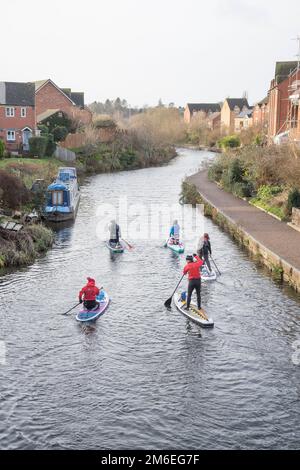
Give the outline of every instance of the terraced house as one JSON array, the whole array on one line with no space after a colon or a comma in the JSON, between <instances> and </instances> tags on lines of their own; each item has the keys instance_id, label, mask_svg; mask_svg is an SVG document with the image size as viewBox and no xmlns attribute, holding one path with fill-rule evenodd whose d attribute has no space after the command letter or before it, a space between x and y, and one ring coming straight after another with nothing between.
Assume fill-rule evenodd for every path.
<instances>
[{"instance_id":1,"label":"terraced house","mask_svg":"<svg viewBox=\"0 0 300 470\"><path fill-rule=\"evenodd\" d=\"M21 153L29 151L29 140L36 130L35 105L35 87L33 83L5 82L0 82L0 139L3 140L8 151Z\"/></svg>"},{"instance_id":2,"label":"terraced house","mask_svg":"<svg viewBox=\"0 0 300 470\"><path fill-rule=\"evenodd\" d=\"M231 132L234 130L235 124L235 119L239 116L241 112L244 112L250 109L250 107L246 98L226 98L223 104L221 111L221 125L222 129Z\"/></svg>"},{"instance_id":3,"label":"terraced house","mask_svg":"<svg viewBox=\"0 0 300 470\"><path fill-rule=\"evenodd\" d=\"M200 114L202 115L204 119L210 117L213 113L218 113L222 110L221 109L220 103L187 103L184 113L184 121L189 125L193 118Z\"/></svg>"},{"instance_id":4,"label":"terraced house","mask_svg":"<svg viewBox=\"0 0 300 470\"><path fill-rule=\"evenodd\" d=\"M274 77L271 82L268 94L269 98L269 115L268 138L269 144L290 141L300 143L300 115L299 111L300 95L300 68L298 62L292 61L276 62Z\"/></svg>"},{"instance_id":5,"label":"terraced house","mask_svg":"<svg viewBox=\"0 0 300 470\"><path fill-rule=\"evenodd\" d=\"M35 87L36 101L36 107L37 123L41 122L45 120L45 116L49 117L54 114L59 112L65 114L71 119L77 121L79 125L85 125L90 123L92 119L92 112L85 106L84 99L84 92L74 92L69 88L60 88L50 79L34 82Z\"/></svg>"}]
</instances>

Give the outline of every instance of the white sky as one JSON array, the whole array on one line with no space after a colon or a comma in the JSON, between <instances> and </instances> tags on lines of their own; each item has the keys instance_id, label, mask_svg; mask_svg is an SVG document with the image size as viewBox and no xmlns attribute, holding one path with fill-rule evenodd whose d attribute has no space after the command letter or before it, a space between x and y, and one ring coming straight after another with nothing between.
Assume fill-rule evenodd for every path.
<instances>
[{"instance_id":1,"label":"white sky","mask_svg":"<svg viewBox=\"0 0 300 470\"><path fill-rule=\"evenodd\" d=\"M131 105L156 104L161 97L165 104L172 101L183 106L186 102L213 102L223 100L226 96L239 97L247 89L250 104L264 97L273 74L276 60L296 60L297 44L293 39L300 33L300 0L294 0L160 0L48 0L11 0L0 3L0 81L29 81L50 78L61 87L70 87L75 91L85 91L86 102L116 98L125 98Z\"/></svg>"}]
</instances>

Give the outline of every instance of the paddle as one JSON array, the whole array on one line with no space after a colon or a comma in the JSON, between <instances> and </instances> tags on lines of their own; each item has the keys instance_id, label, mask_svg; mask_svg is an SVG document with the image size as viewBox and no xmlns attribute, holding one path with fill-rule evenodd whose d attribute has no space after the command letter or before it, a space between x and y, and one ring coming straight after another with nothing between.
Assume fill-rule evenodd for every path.
<instances>
[{"instance_id":1,"label":"paddle","mask_svg":"<svg viewBox=\"0 0 300 470\"><path fill-rule=\"evenodd\" d=\"M123 238L122 239L127 245L129 250L131 250L135 247L132 245L127 241Z\"/></svg>"},{"instance_id":2,"label":"paddle","mask_svg":"<svg viewBox=\"0 0 300 470\"><path fill-rule=\"evenodd\" d=\"M210 254L211 261L212 260L214 264L214 266L215 266L217 270L219 275L221 275L221 273L218 268L214 260Z\"/></svg>"},{"instance_id":3,"label":"paddle","mask_svg":"<svg viewBox=\"0 0 300 470\"><path fill-rule=\"evenodd\" d=\"M182 280L185 275L186 274L183 274L174 291L169 299L164 303L165 307L170 308L173 296L174 295Z\"/></svg>"},{"instance_id":4,"label":"paddle","mask_svg":"<svg viewBox=\"0 0 300 470\"><path fill-rule=\"evenodd\" d=\"M60 314L62 315L65 315L74 309L78 306L79 306L81 302L78 303L70 309L64 313Z\"/></svg>"}]
</instances>

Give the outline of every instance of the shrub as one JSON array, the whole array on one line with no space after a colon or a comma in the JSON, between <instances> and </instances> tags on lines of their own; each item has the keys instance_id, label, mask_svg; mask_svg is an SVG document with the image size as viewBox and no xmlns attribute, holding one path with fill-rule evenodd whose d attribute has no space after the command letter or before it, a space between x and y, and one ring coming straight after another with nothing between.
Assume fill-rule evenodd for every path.
<instances>
[{"instance_id":1,"label":"shrub","mask_svg":"<svg viewBox=\"0 0 300 470\"><path fill-rule=\"evenodd\" d=\"M240 160L239 159L235 159L229 164L228 171L228 181L231 186L235 183L244 181L243 180L243 168Z\"/></svg>"},{"instance_id":2,"label":"shrub","mask_svg":"<svg viewBox=\"0 0 300 470\"><path fill-rule=\"evenodd\" d=\"M288 195L287 208L290 215L292 211L292 209L293 207L298 208L300 208L300 192L297 188L293 188L289 193Z\"/></svg>"},{"instance_id":3,"label":"shrub","mask_svg":"<svg viewBox=\"0 0 300 470\"><path fill-rule=\"evenodd\" d=\"M135 164L137 160L137 156L135 152L130 150L125 150L121 152L120 157L120 162L122 166L124 169L133 167Z\"/></svg>"},{"instance_id":4,"label":"shrub","mask_svg":"<svg viewBox=\"0 0 300 470\"><path fill-rule=\"evenodd\" d=\"M65 140L68 134L68 129L64 126L56 126L53 130L53 137L55 142L59 142Z\"/></svg>"},{"instance_id":5,"label":"shrub","mask_svg":"<svg viewBox=\"0 0 300 470\"><path fill-rule=\"evenodd\" d=\"M0 159L4 157L5 150L5 146L4 142L0 139Z\"/></svg>"},{"instance_id":6,"label":"shrub","mask_svg":"<svg viewBox=\"0 0 300 470\"><path fill-rule=\"evenodd\" d=\"M111 127L116 127L116 124L114 120L109 118L104 118L102 119L98 118L93 122L93 126L97 129Z\"/></svg>"},{"instance_id":7,"label":"shrub","mask_svg":"<svg viewBox=\"0 0 300 470\"><path fill-rule=\"evenodd\" d=\"M20 207L20 205L25 204L30 201L30 193L20 179L13 175L3 170L0 170L0 204L7 208L12 209L16 209Z\"/></svg>"},{"instance_id":8,"label":"shrub","mask_svg":"<svg viewBox=\"0 0 300 470\"><path fill-rule=\"evenodd\" d=\"M38 136L40 137L32 137L29 139L30 153L33 156L38 156L42 158L45 154L46 149L48 141L47 137L43 136Z\"/></svg>"},{"instance_id":9,"label":"shrub","mask_svg":"<svg viewBox=\"0 0 300 470\"><path fill-rule=\"evenodd\" d=\"M217 161L209 168L208 173L208 178L212 181L220 182L223 172L223 166L221 162Z\"/></svg>"},{"instance_id":10,"label":"shrub","mask_svg":"<svg viewBox=\"0 0 300 470\"><path fill-rule=\"evenodd\" d=\"M282 187L280 186L275 186L264 185L260 186L257 192L257 195L259 199L267 201L271 199L274 196L282 192Z\"/></svg>"},{"instance_id":11,"label":"shrub","mask_svg":"<svg viewBox=\"0 0 300 470\"><path fill-rule=\"evenodd\" d=\"M239 136L233 135L229 136L226 136L219 140L219 146L222 148L226 149L231 148L235 148L240 147L241 143Z\"/></svg>"},{"instance_id":12,"label":"shrub","mask_svg":"<svg viewBox=\"0 0 300 470\"><path fill-rule=\"evenodd\" d=\"M182 186L179 200L180 204L191 204L195 206L202 203L202 200L196 186L185 181L182 184Z\"/></svg>"},{"instance_id":13,"label":"shrub","mask_svg":"<svg viewBox=\"0 0 300 470\"><path fill-rule=\"evenodd\" d=\"M237 182L233 184L232 191L235 195L242 198L247 197L251 197L253 190L253 186L248 182Z\"/></svg>"},{"instance_id":14,"label":"shrub","mask_svg":"<svg viewBox=\"0 0 300 470\"><path fill-rule=\"evenodd\" d=\"M56 143L54 142L54 138L52 134L48 134L48 138L46 150L46 155L48 156L52 156L56 149Z\"/></svg>"},{"instance_id":15,"label":"shrub","mask_svg":"<svg viewBox=\"0 0 300 470\"><path fill-rule=\"evenodd\" d=\"M49 132L49 130L47 126L45 125L40 124L39 126L38 124L38 130L40 130L41 136L48 136Z\"/></svg>"}]
</instances>

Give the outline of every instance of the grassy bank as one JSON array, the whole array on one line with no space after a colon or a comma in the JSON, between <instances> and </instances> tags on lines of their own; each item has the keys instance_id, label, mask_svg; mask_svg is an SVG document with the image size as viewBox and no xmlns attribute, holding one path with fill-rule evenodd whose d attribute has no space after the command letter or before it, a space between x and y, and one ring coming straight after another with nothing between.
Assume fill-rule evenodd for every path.
<instances>
[{"instance_id":1,"label":"grassy bank","mask_svg":"<svg viewBox=\"0 0 300 470\"><path fill-rule=\"evenodd\" d=\"M42 225L29 225L19 232L8 231L0 228L0 268L13 267L18 267L28 265L35 261L37 257L46 252L48 248L52 246L53 240L53 232Z\"/></svg>"},{"instance_id":2,"label":"grassy bank","mask_svg":"<svg viewBox=\"0 0 300 470\"><path fill-rule=\"evenodd\" d=\"M218 184L225 190L232 193L238 197L245 198L252 204L266 211L282 220L289 220L291 213L293 207L299 207L300 203L300 154L299 150L289 146L262 147L253 145L249 145L242 148L229 151L220 155L214 162L209 171L209 178Z\"/></svg>"},{"instance_id":3,"label":"grassy bank","mask_svg":"<svg viewBox=\"0 0 300 470\"><path fill-rule=\"evenodd\" d=\"M32 158L15 157L11 158L0 159L0 170L3 170L19 178L25 185L29 190L36 179L45 179L46 182L49 182L56 176L58 167L63 165L63 162L59 161L54 158L46 158L40 159Z\"/></svg>"}]
</instances>

